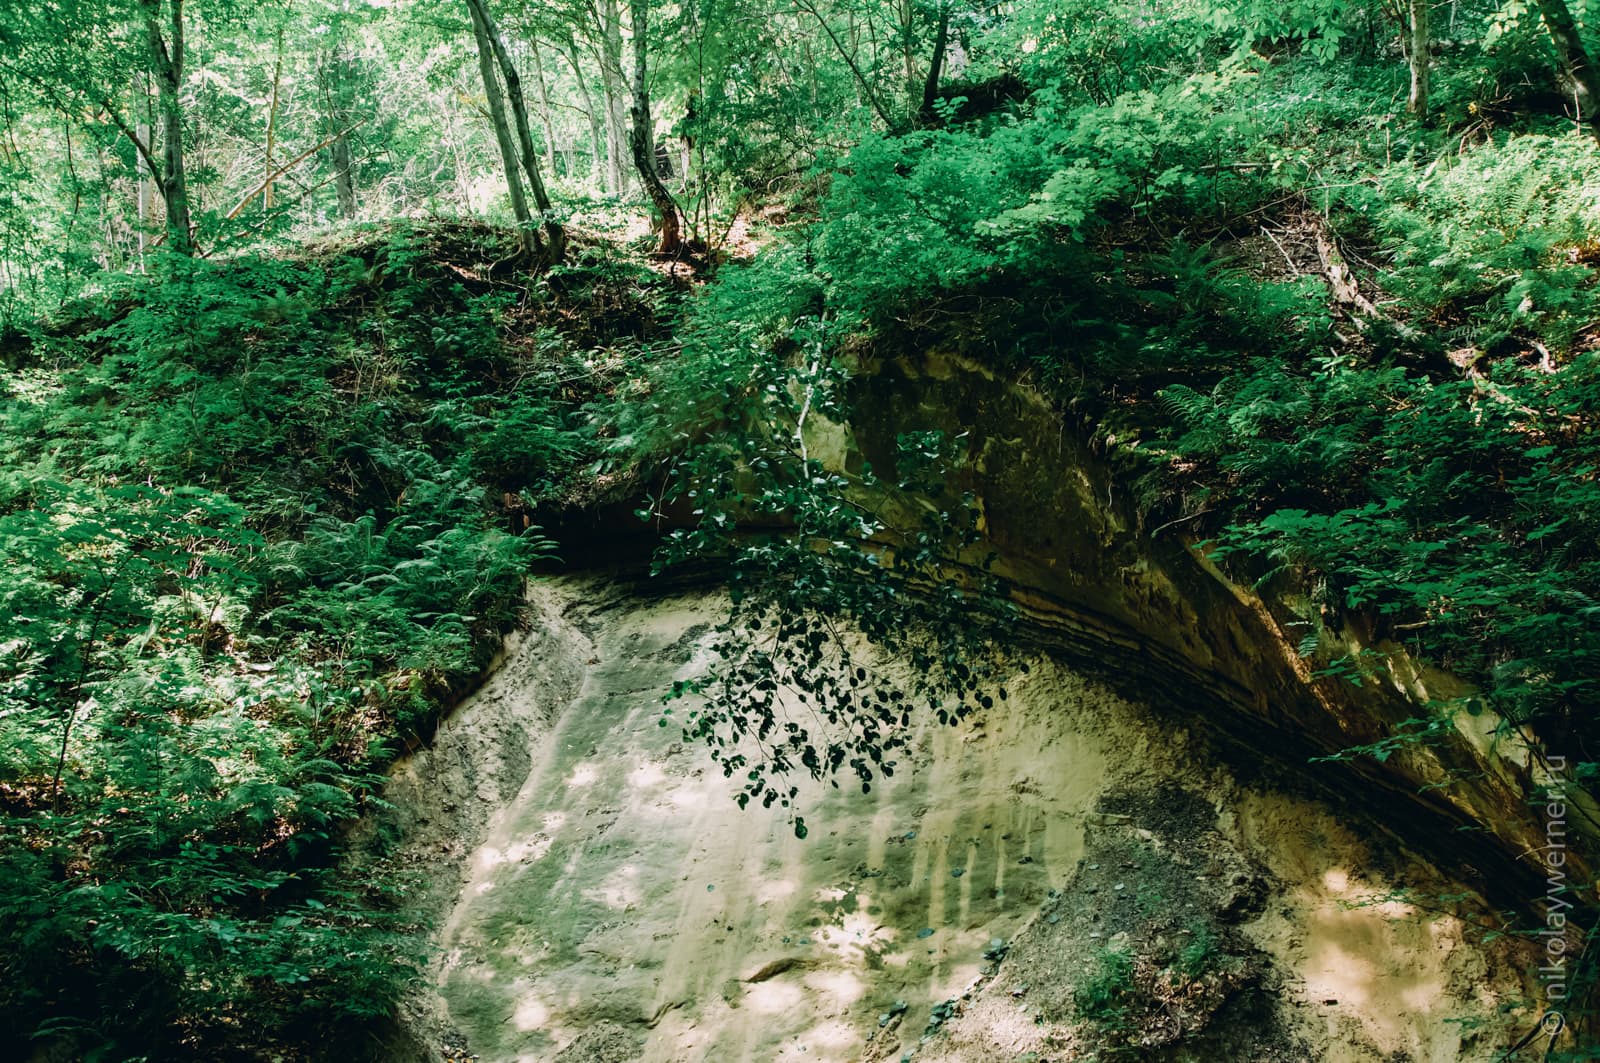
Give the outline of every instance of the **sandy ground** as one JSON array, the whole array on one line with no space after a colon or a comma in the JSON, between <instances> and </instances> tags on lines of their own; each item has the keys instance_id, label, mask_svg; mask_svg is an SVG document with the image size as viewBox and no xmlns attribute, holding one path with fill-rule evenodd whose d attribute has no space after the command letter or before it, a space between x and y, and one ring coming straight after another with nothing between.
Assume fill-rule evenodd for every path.
<instances>
[{"instance_id":1,"label":"sandy ground","mask_svg":"<svg viewBox=\"0 0 1600 1063\"><path fill-rule=\"evenodd\" d=\"M434 1036L487 1061L717 1061L927 1059L1085 1058L1009 1029L1027 1014L983 985L1003 980L983 954L1014 938L1080 870L1086 827L1104 790L1178 780L1218 807L1217 830L1272 873L1274 899L1243 931L1282 967L1283 1012L1318 1060L1436 1061L1483 1058L1506 1021L1492 1012L1522 992L1522 969L1502 952L1476 944L1460 919L1369 901L1391 886L1370 864L1359 830L1314 804L1241 788L1181 732L1083 678L1044 661L1010 684L1011 698L959 729L928 725L910 766L866 795L811 786L801 788L810 837L798 841L785 815L735 806L732 785L662 717L661 692L703 666L707 636L721 604L714 595L641 600L595 579L562 578L535 587L536 633L513 648L499 672L443 727L434 748L401 765L390 797L403 807L414 861L432 870L441 923ZM935 1006L966 994L947 1030L922 1038ZM1399 871L1445 893L1420 867Z\"/></svg>"}]
</instances>

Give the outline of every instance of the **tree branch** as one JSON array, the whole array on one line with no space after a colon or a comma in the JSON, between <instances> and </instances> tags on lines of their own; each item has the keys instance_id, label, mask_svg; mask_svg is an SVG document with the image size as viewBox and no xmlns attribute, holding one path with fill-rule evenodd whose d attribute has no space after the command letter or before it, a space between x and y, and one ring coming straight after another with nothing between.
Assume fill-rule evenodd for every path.
<instances>
[{"instance_id":1,"label":"tree branch","mask_svg":"<svg viewBox=\"0 0 1600 1063\"><path fill-rule=\"evenodd\" d=\"M354 124L329 137L303 152L271 173L260 183L253 187L239 203L224 216L228 220L232 220L238 216L248 204L270 184L294 168L313 154L327 147L343 136L366 123L368 119L364 118Z\"/></svg>"}]
</instances>

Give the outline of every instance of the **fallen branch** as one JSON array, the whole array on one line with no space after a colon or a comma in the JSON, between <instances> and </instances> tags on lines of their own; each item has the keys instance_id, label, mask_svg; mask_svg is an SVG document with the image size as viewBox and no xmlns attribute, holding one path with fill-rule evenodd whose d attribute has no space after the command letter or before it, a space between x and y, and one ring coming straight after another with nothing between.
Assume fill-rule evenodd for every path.
<instances>
[{"instance_id":1,"label":"fallen branch","mask_svg":"<svg viewBox=\"0 0 1600 1063\"><path fill-rule=\"evenodd\" d=\"M1263 225L1261 231L1278 249L1282 253L1291 272L1298 275L1299 269L1293 258L1285 247L1267 227Z\"/></svg>"},{"instance_id":2,"label":"fallen branch","mask_svg":"<svg viewBox=\"0 0 1600 1063\"><path fill-rule=\"evenodd\" d=\"M198 252L199 257L208 258L231 244L254 234L266 228L293 208L301 203L309 196L332 182L334 177L330 176L308 188L292 200L278 204L270 211L264 219L243 230L231 234L228 238L228 243L220 242L209 249Z\"/></svg>"},{"instance_id":3,"label":"fallen branch","mask_svg":"<svg viewBox=\"0 0 1600 1063\"><path fill-rule=\"evenodd\" d=\"M1354 276L1332 237L1320 223L1316 225L1316 244L1324 275L1335 299L1342 304L1353 307L1368 317L1381 318L1385 317L1372 302L1361 293Z\"/></svg>"},{"instance_id":4,"label":"fallen branch","mask_svg":"<svg viewBox=\"0 0 1600 1063\"><path fill-rule=\"evenodd\" d=\"M270 174L261 182L250 190L233 209L226 214L226 220L234 220L252 200L278 179L315 153L327 147L365 123L367 119L363 118L351 126L331 136L300 154Z\"/></svg>"}]
</instances>

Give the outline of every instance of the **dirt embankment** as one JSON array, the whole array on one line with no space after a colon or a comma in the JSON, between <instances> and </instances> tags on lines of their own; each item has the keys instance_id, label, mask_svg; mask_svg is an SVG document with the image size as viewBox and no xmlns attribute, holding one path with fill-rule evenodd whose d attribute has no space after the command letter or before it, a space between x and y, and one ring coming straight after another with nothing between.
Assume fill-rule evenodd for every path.
<instances>
[{"instance_id":1,"label":"dirt embankment","mask_svg":"<svg viewBox=\"0 0 1600 1063\"><path fill-rule=\"evenodd\" d=\"M1486 1059L1539 1016L1523 1003L1533 965L1506 940L1484 945L1472 898L1406 852L1369 850L1370 830L1255 773L1244 783L1205 740L1047 659L1010 683L1010 697L957 729L930 724L904 768L869 794L811 786L801 792L811 837L798 841L783 814L735 806L732 786L661 717L660 693L701 666L721 601L714 593L648 599L604 578L562 577L535 586L536 633L513 646L493 678L442 727L434 747L399 766L389 797L399 806L404 857L429 873L441 926L433 992L416 1007L412 1023L425 1057L506 1061L1051 1060L1106 1058L1371 1061Z\"/></svg>"}]
</instances>

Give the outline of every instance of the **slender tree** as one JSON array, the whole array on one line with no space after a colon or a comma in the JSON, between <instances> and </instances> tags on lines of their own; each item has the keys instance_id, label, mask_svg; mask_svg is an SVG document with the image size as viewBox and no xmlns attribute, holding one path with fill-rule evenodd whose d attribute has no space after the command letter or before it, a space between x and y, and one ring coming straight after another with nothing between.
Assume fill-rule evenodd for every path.
<instances>
[{"instance_id":1,"label":"slender tree","mask_svg":"<svg viewBox=\"0 0 1600 1063\"><path fill-rule=\"evenodd\" d=\"M467 0L477 50L479 70L485 93L487 110L501 159L514 218L524 252L531 257L540 253L539 240L528 205L517 157L516 148L506 114L505 102L497 71L494 49L481 0Z\"/></svg>"},{"instance_id":2,"label":"slender tree","mask_svg":"<svg viewBox=\"0 0 1600 1063\"><path fill-rule=\"evenodd\" d=\"M1410 15L1407 39L1407 50L1410 66L1410 84L1407 107L1408 113L1422 117L1426 116L1429 103L1431 53L1430 0L1410 0Z\"/></svg>"},{"instance_id":3,"label":"slender tree","mask_svg":"<svg viewBox=\"0 0 1600 1063\"><path fill-rule=\"evenodd\" d=\"M545 68L537 39L530 37L529 44L540 101L541 123L543 128L546 163L552 177L557 176L557 160L553 111Z\"/></svg>"},{"instance_id":4,"label":"slender tree","mask_svg":"<svg viewBox=\"0 0 1600 1063\"><path fill-rule=\"evenodd\" d=\"M1587 124L1593 136L1600 142L1600 77L1589 55L1581 33L1565 0L1538 0L1538 7L1555 49L1561 73L1567 90L1573 97L1576 121Z\"/></svg>"},{"instance_id":5,"label":"slender tree","mask_svg":"<svg viewBox=\"0 0 1600 1063\"><path fill-rule=\"evenodd\" d=\"M569 34L562 54L570 66L589 129L590 137L592 168L592 178L597 185L605 185L607 165L603 145L603 121L593 99L580 59L575 39Z\"/></svg>"},{"instance_id":6,"label":"slender tree","mask_svg":"<svg viewBox=\"0 0 1600 1063\"><path fill-rule=\"evenodd\" d=\"M273 71L267 117L265 143L265 178L262 183L262 207L268 210L273 206L273 188L276 177L274 153L277 145L278 121L283 81L283 28L281 23L277 31Z\"/></svg>"},{"instance_id":7,"label":"slender tree","mask_svg":"<svg viewBox=\"0 0 1600 1063\"><path fill-rule=\"evenodd\" d=\"M553 207L541 174L520 76L484 0L468 0L476 25L491 47L504 81L505 94L510 105L521 164L540 216L539 221L544 231L551 261L559 261L564 253L565 233L555 218Z\"/></svg>"},{"instance_id":8,"label":"slender tree","mask_svg":"<svg viewBox=\"0 0 1600 1063\"><path fill-rule=\"evenodd\" d=\"M332 137L329 152L339 216L348 219L354 218L356 211L355 169L350 140L353 110L351 97L355 87L355 63L347 52L341 21L336 16L333 25L331 42L318 54L316 74L321 97L324 135Z\"/></svg>"},{"instance_id":9,"label":"slender tree","mask_svg":"<svg viewBox=\"0 0 1600 1063\"><path fill-rule=\"evenodd\" d=\"M812 16L828 38L834 49L849 69L863 97L887 128L894 129L900 125L894 118L854 56L829 24L825 15L812 0L796 0L796 6Z\"/></svg>"},{"instance_id":10,"label":"slender tree","mask_svg":"<svg viewBox=\"0 0 1600 1063\"><path fill-rule=\"evenodd\" d=\"M631 123L631 146L633 159L642 184L660 220L661 233L660 254L677 255L682 248L682 224L678 204L664 183L657 167L648 77L648 43L649 37L648 0L629 0L633 57Z\"/></svg>"},{"instance_id":11,"label":"slender tree","mask_svg":"<svg viewBox=\"0 0 1600 1063\"><path fill-rule=\"evenodd\" d=\"M193 251L193 231L184 159L182 90L185 56L183 0L140 0L147 47L146 61L157 86L162 129L163 154L159 163L154 156L153 150L124 125L124 130L135 142L163 196L169 246L185 255Z\"/></svg>"},{"instance_id":12,"label":"slender tree","mask_svg":"<svg viewBox=\"0 0 1600 1063\"><path fill-rule=\"evenodd\" d=\"M948 1L939 6L933 52L923 85L919 116L926 123L934 118L939 86L947 51L951 6Z\"/></svg>"},{"instance_id":13,"label":"slender tree","mask_svg":"<svg viewBox=\"0 0 1600 1063\"><path fill-rule=\"evenodd\" d=\"M607 140L608 177L610 191L619 195L626 191L627 173L623 160L626 152L627 124L624 109L625 94L620 10L617 0L600 0L598 6L591 5L593 27L596 35L594 46L599 60L605 106L605 128Z\"/></svg>"}]
</instances>

